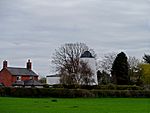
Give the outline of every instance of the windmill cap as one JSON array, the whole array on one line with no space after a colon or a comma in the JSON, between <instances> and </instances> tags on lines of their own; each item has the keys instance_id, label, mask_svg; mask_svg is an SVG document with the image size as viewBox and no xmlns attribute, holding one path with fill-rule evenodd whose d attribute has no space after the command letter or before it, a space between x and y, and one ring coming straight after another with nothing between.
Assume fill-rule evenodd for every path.
<instances>
[{"instance_id":1,"label":"windmill cap","mask_svg":"<svg viewBox=\"0 0 150 113\"><path fill-rule=\"evenodd\" d=\"M89 51L85 51L81 56L81 58L94 58L90 52Z\"/></svg>"}]
</instances>

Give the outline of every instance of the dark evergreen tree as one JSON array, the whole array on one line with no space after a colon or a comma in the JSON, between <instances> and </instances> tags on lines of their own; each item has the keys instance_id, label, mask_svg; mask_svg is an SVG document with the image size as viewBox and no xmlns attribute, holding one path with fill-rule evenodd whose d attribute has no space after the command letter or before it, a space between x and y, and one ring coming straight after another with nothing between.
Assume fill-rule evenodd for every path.
<instances>
[{"instance_id":1,"label":"dark evergreen tree","mask_svg":"<svg viewBox=\"0 0 150 113\"><path fill-rule=\"evenodd\" d=\"M129 84L129 77L128 72L129 68L126 54L123 52L122 52L118 54L114 62L113 62L111 74L112 74L113 82L114 83L120 85L125 85Z\"/></svg>"},{"instance_id":2,"label":"dark evergreen tree","mask_svg":"<svg viewBox=\"0 0 150 113\"><path fill-rule=\"evenodd\" d=\"M145 62L145 63L149 63L150 65L150 55L145 54L143 58Z\"/></svg>"}]
</instances>

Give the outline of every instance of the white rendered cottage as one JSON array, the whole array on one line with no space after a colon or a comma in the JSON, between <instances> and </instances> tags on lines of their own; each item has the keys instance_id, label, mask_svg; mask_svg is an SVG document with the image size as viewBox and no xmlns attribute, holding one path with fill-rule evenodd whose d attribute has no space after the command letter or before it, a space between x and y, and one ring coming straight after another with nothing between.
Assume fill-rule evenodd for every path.
<instances>
[{"instance_id":1,"label":"white rendered cottage","mask_svg":"<svg viewBox=\"0 0 150 113\"><path fill-rule=\"evenodd\" d=\"M58 74L54 75L52 75L46 76L46 83L50 85L60 84L60 75Z\"/></svg>"}]
</instances>

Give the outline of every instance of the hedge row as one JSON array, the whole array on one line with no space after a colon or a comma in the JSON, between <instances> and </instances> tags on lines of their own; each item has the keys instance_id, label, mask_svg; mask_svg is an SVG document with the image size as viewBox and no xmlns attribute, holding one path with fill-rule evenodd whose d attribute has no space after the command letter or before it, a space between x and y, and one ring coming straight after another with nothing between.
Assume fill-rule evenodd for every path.
<instances>
[{"instance_id":1,"label":"hedge row","mask_svg":"<svg viewBox=\"0 0 150 113\"><path fill-rule=\"evenodd\" d=\"M116 85L112 84L106 85L91 85L93 86L87 85L64 85L60 84L58 85L54 85L50 87L56 88L60 88L75 89L86 89L90 90L94 89L103 90L143 90L144 88L139 86L127 85Z\"/></svg>"},{"instance_id":2,"label":"hedge row","mask_svg":"<svg viewBox=\"0 0 150 113\"><path fill-rule=\"evenodd\" d=\"M0 88L0 96L21 97L48 97L65 98L69 98L86 97L94 97L98 98L105 97L141 97L139 98L144 97L149 98L150 96L150 91L140 90L94 90L78 89L70 89L54 88L40 88L42 89L36 88Z\"/></svg>"},{"instance_id":3,"label":"hedge row","mask_svg":"<svg viewBox=\"0 0 150 113\"><path fill-rule=\"evenodd\" d=\"M6 87L8 88L0 88L0 96L15 97L50 97L63 98L84 97L94 97L94 95L90 92L88 90L80 89L79 90L75 89L70 89L54 88L10 88Z\"/></svg>"}]
</instances>

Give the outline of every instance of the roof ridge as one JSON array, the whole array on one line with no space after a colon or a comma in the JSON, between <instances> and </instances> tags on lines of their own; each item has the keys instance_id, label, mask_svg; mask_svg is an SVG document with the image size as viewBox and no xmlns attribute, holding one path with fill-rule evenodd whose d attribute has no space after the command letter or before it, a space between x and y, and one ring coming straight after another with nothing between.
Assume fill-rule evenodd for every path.
<instances>
[{"instance_id":1,"label":"roof ridge","mask_svg":"<svg viewBox=\"0 0 150 113\"><path fill-rule=\"evenodd\" d=\"M34 71L26 68L14 67L7 67L6 69L13 75L27 75L38 76Z\"/></svg>"},{"instance_id":2,"label":"roof ridge","mask_svg":"<svg viewBox=\"0 0 150 113\"><path fill-rule=\"evenodd\" d=\"M6 67L9 68L17 68L22 69L26 69L28 68L18 67Z\"/></svg>"}]
</instances>

